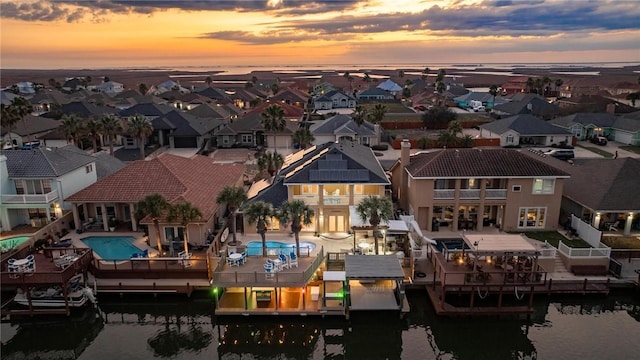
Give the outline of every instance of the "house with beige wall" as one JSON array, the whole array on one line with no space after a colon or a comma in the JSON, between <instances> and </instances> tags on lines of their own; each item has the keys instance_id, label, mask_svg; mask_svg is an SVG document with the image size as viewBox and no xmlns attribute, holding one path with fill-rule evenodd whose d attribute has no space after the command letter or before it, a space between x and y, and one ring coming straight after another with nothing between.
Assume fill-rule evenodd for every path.
<instances>
[{"instance_id":1,"label":"house with beige wall","mask_svg":"<svg viewBox=\"0 0 640 360\"><path fill-rule=\"evenodd\" d=\"M339 232L348 232L351 228L351 215L357 205L368 196L385 196L385 189L390 183L383 169L370 148L348 140L338 142L329 142L296 152L286 157L285 163L274 179L256 183L249 191L249 202L262 201L272 204L277 209L284 201L301 200L314 210L315 215L311 224L305 227L303 231L316 233ZM286 231L274 217L269 225L271 230ZM255 224L248 224L245 219L245 228L255 232Z\"/></svg>"},{"instance_id":2,"label":"house with beige wall","mask_svg":"<svg viewBox=\"0 0 640 360\"><path fill-rule=\"evenodd\" d=\"M505 231L557 230L564 182L569 174L541 161L526 155L515 149L434 149L410 155L410 143L406 140L402 142L401 158L392 168L392 191L404 211L413 215L422 229L436 230L436 224L449 227L453 230L481 230L487 226L495 226Z\"/></svg>"}]
</instances>

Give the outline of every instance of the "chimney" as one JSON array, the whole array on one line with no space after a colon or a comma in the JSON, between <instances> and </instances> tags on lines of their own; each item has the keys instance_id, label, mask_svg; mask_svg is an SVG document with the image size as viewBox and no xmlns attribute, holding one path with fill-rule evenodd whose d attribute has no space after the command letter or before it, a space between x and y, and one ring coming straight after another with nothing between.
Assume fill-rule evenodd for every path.
<instances>
[{"instance_id":1,"label":"chimney","mask_svg":"<svg viewBox=\"0 0 640 360\"><path fill-rule=\"evenodd\" d=\"M400 203L403 208L408 209L408 183L409 177L405 169L405 167L409 165L410 159L410 152L411 144L408 139L403 139L401 145L401 155L400 160L401 182L400 186L398 190L398 198Z\"/></svg>"},{"instance_id":2,"label":"chimney","mask_svg":"<svg viewBox=\"0 0 640 360\"><path fill-rule=\"evenodd\" d=\"M606 107L606 112L611 114L615 114L615 112L616 104L612 103L608 103Z\"/></svg>"}]
</instances>

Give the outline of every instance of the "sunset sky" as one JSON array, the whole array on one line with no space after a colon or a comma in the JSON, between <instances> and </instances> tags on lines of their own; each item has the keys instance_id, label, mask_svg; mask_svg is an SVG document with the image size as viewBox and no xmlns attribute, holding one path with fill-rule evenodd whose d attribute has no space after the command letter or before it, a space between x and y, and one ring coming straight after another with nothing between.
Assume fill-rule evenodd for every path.
<instances>
[{"instance_id":1,"label":"sunset sky","mask_svg":"<svg viewBox=\"0 0 640 360\"><path fill-rule=\"evenodd\" d=\"M117 0L71 1L58 0L14 1L0 0L1 68L81 68L179 66L352 64L357 65L395 63L435 64L445 63L620 62L640 62L640 7L636 0L595 1L579 0L456 0L320 0L297 1L285 0L252 1L208 0Z\"/></svg>"}]
</instances>

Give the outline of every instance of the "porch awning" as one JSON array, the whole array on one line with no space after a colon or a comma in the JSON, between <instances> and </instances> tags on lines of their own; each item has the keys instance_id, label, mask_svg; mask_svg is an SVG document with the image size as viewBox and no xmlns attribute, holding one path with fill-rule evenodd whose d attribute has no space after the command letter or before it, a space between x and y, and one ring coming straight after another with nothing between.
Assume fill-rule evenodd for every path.
<instances>
[{"instance_id":1,"label":"porch awning","mask_svg":"<svg viewBox=\"0 0 640 360\"><path fill-rule=\"evenodd\" d=\"M400 280L404 279L404 272L398 258L394 255L373 255L369 256L359 255L345 255L345 270L347 279L393 279Z\"/></svg>"},{"instance_id":2,"label":"porch awning","mask_svg":"<svg viewBox=\"0 0 640 360\"><path fill-rule=\"evenodd\" d=\"M463 237L465 242L474 253L492 255L525 255L534 256L540 254L536 247L520 235L498 235L476 234L464 234Z\"/></svg>"}]
</instances>

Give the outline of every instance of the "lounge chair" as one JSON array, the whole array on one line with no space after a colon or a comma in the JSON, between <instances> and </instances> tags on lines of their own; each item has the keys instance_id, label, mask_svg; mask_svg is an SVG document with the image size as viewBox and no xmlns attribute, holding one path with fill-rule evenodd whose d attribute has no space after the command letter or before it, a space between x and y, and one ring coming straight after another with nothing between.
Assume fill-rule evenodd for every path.
<instances>
[{"instance_id":1,"label":"lounge chair","mask_svg":"<svg viewBox=\"0 0 640 360\"><path fill-rule=\"evenodd\" d=\"M617 231L618 229L618 227L620 223L620 221L617 221L613 224L609 225L608 231Z\"/></svg>"},{"instance_id":2,"label":"lounge chair","mask_svg":"<svg viewBox=\"0 0 640 360\"><path fill-rule=\"evenodd\" d=\"M290 267L290 263L289 258L285 255L281 253L279 254L279 258L282 263L282 267L286 269L289 269Z\"/></svg>"},{"instance_id":3,"label":"lounge chair","mask_svg":"<svg viewBox=\"0 0 640 360\"><path fill-rule=\"evenodd\" d=\"M268 279L273 279L274 275L275 269L273 265L266 264L264 265L265 273L265 278Z\"/></svg>"},{"instance_id":4,"label":"lounge chair","mask_svg":"<svg viewBox=\"0 0 640 360\"><path fill-rule=\"evenodd\" d=\"M289 260L288 264L290 269L292 266L296 266L294 267L298 268L298 260L296 255L295 252L291 252L289 256Z\"/></svg>"}]
</instances>

